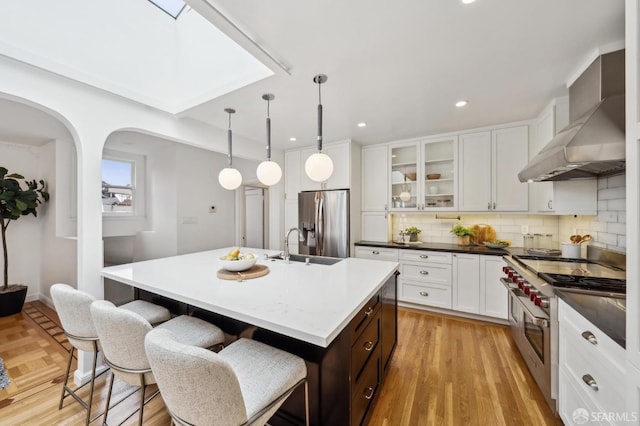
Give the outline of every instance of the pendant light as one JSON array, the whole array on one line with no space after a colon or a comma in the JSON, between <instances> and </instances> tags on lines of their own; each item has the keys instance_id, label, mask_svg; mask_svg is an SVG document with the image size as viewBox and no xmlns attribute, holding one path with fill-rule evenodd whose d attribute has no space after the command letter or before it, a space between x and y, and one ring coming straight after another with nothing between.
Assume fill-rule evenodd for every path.
<instances>
[{"instance_id":1,"label":"pendant light","mask_svg":"<svg viewBox=\"0 0 640 426\"><path fill-rule=\"evenodd\" d=\"M402 186L402 191L399 196L400 200L404 202L410 201L411 197L410 189L411 188L407 189L407 183L406 168L405 166L404 173L404 182Z\"/></svg>"},{"instance_id":2,"label":"pendant light","mask_svg":"<svg viewBox=\"0 0 640 426\"><path fill-rule=\"evenodd\" d=\"M305 167L305 172L310 179L316 182L325 182L333 174L333 163L330 157L322 152L322 114L321 91L321 85L327 81L327 75L319 74L312 79L318 86L319 102L317 112L318 110L318 127L317 146L318 152L313 154L306 160Z\"/></svg>"},{"instance_id":3,"label":"pendant light","mask_svg":"<svg viewBox=\"0 0 640 426\"><path fill-rule=\"evenodd\" d=\"M262 99L267 101L267 116L266 121L267 143L266 149L267 159L258 165L256 173L259 181L265 185L270 186L277 184L280 180L282 176L282 171L278 163L271 161L271 131L270 108L269 110L270 102L276 97L272 94L263 94Z\"/></svg>"},{"instance_id":4,"label":"pendant light","mask_svg":"<svg viewBox=\"0 0 640 426\"><path fill-rule=\"evenodd\" d=\"M227 157L228 167L222 169L219 174L218 179L221 186L228 190L234 190L240 186L242 182L242 177L240 172L236 169L232 167L232 141L231 118L231 114L237 112L231 108L225 108L224 110L229 116L229 127L227 132L228 138L228 153Z\"/></svg>"}]
</instances>

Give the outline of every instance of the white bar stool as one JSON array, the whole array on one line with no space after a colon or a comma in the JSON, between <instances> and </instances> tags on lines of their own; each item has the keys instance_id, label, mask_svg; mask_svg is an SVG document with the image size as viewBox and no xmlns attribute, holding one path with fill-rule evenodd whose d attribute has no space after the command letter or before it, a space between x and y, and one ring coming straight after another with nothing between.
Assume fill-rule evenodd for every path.
<instances>
[{"instance_id":1,"label":"white bar stool","mask_svg":"<svg viewBox=\"0 0 640 426\"><path fill-rule=\"evenodd\" d=\"M177 335L168 330L157 328L146 334L145 343L146 352L158 386L173 421L179 425L264 425L298 386L305 384L305 424L309 426L309 408L307 374L306 364L302 358L253 340L242 338L216 353L182 343Z\"/></svg>"},{"instance_id":2,"label":"white bar stool","mask_svg":"<svg viewBox=\"0 0 640 426\"><path fill-rule=\"evenodd\" d=\"M90 312L90 305L96 299L89 294L78 290L66 284L58 283L51 286L50 291L54 306L59 317L65 334L71 346L58 409L61 409L65 398L71 395L87 412L86 421L87 425L101 415L101 413L92 418L91 413L94 391L94 384L96 376L97 358L99 349L98 344L98 336L93 323ZM71 389L68 385L68 379L75 349L82 351L93 352L93 360L90 380L75 389ZM159 323L170 319L170 313L166 308L143 301L135 301L121 306L124 308L140 314L154 323ZM86 403L76 392L88 384L90 385L89 399Z\"/></svg>"}]
</instances>

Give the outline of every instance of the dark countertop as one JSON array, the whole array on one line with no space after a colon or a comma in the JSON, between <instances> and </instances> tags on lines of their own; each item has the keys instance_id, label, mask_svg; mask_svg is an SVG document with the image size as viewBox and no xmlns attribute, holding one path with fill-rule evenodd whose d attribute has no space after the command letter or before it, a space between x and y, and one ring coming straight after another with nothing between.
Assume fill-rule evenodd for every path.
<instances>
[{"instance_id":1,"label":"dark countertop","mask_svg":"<svg viewBox=\"0 0 640 426\"><path fill-rule=\"evenodd\" d=\"M560 298L622 347L626 349L626 295L611 294L603 295L585 294L556 288L556 293Z\"/></svg>"},{"instance_id":2,"label":"dark countertop","mask_svg":"<svg viewBox=\"0 0 640 426\"><path fill-rule=\"evenodd\" d=\"M366 246L386 248L396 248L418 250L440 251L460 253L476 254L502 256L510 254L511 249L493 249L483 246L476 245L466 246L460 246L455 244L437 243L422 242L418 244L405 244L389 242L357 241L354 246Z\"/></svg>"}]
</instances>

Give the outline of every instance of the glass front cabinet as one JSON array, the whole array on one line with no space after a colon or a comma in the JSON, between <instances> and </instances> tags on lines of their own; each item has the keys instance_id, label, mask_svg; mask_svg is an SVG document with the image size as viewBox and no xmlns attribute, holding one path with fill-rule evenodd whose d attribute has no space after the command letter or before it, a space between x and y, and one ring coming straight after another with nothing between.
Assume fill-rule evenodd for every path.
<instances>
[{"instance_id":1,"label":"glass front cabinet","mask_svg":"<svg viewBox=\"0 0 640 426\"><path fill-rule=\"evenodd\" d=\"M458 145L457 137L453 136L445 138L431 139L415 142L390 145L390 200L389 205L391 211L452 211L457 209L458 201L457 161Z\"/></svg>"}]
</instances>

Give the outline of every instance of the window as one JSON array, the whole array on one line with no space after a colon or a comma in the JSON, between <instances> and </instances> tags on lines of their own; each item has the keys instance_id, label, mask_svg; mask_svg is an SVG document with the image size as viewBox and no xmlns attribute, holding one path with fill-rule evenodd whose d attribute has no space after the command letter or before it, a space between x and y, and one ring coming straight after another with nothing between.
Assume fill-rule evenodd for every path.
<instances>
[{"instance_id":1,"label":"window","mask_svg":"<svg viewBox=\"0 0 640 426\"><path fill-rule=\"evenodd\" d=\"M102 161L102 211L104 215L125 216L144 216L144 157L136 155L105 150Z\"/></svg>"},{"instance_id":2,"label":"window","mask_svg":"<svg viewBox=\"0 0 640 426\"><path fill-rule=\"evenodd\" d=\"M178 16L186 6L183 0L150 0L149 1L162 10L175 19L177 19Z\"/></svg>"}]
</instances>

